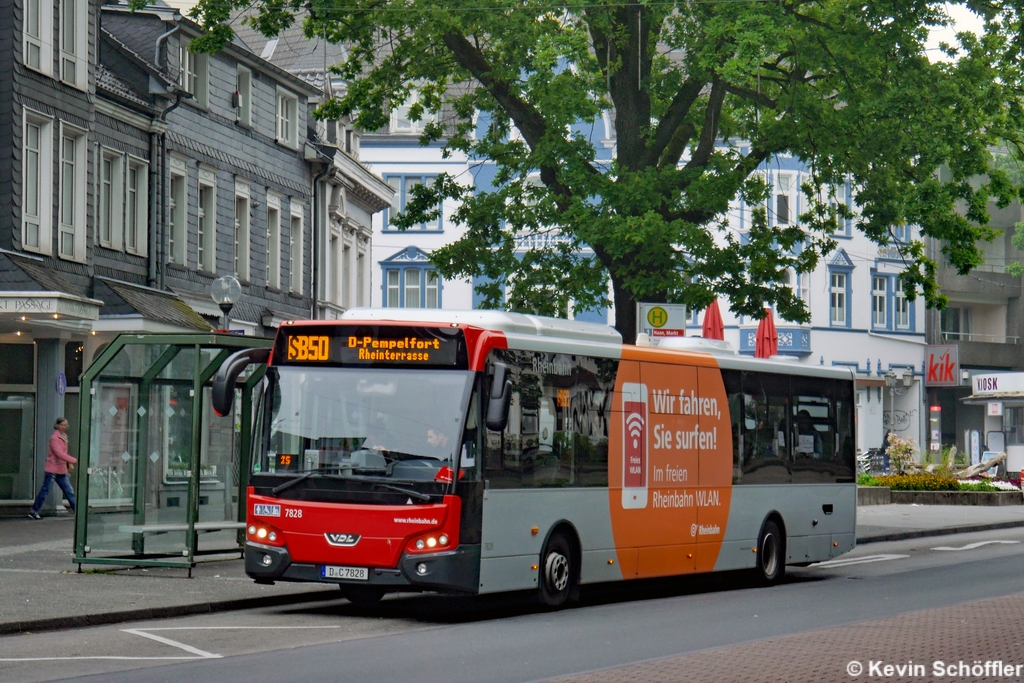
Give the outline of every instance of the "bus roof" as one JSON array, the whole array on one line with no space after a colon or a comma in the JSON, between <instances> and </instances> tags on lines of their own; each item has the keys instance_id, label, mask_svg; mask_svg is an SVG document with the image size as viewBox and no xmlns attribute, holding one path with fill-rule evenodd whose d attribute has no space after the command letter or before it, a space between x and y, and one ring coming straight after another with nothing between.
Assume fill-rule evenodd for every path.
<instances>
[{"instance_id":1,"label":"bus roof","mask_svg":"<svg viewBox=\"0 0 1024 683\"><path fill-rule=\"evenodd\" d=\"M418 324L460 324L502 332L506 337L509 349L516 349L562 353L592 354L601 357L620 358L623 346L622 337L618 331L607 325L501 311L485 310L455 310L412 308L352 308L335 321L315 321L321 323L341 323L360 321L373 321ZM786 374L854 380L856 374L848 367L831 367L800 362L796 360L760 359L733 353L714 353L715 362L720 368L754 371L778 372ZM706 358L712 354L702 349L678 349L651 347L643 350L651 352L652 360L661 355L664 359L694 356Z\"/></svg>"},{"instance_id":2,"label":"bus roof","mask_svg":"<svg viewBox=\"0 0 1024 683\"><path fill-rule=\"evenodd\" d=\"M394 308L355 308L347 311L341 316L340 321L358 320L363 321L388 321L412 323L458 323L518 335L531 335L621 345L622 339L618 331L606 325L501 311L485 310L461 310Z\"/></svg>"}]
</instances>

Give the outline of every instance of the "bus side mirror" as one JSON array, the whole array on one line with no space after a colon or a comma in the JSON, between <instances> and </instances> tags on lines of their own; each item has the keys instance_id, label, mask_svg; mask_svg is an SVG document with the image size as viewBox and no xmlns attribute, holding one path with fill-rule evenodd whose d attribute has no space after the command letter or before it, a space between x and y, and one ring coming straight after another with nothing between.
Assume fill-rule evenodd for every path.
<instances>
[{"instance_id":1,"label":"bus side mirror","mask_svg":"<svg viewBox=\"0 0 1024 683\"><path fill-rule=\"evenodd\" d=\"M508 367L503 363L499 362L494 364L494 368L487 406L485 421L488 429L495 431L503 431L507 425L512 395L512 382L508 375Z\"/></svg>"},{"instance_id":2,"label":"bus side mirror","mask_svg":"<svg viewBox=\"0 0 1024 683\"><path fill-rule=\"evenodd\" d=\"M215 373L212 383L212 406L216 414L221 417L229 415L232 409L235 393L235 387L238 376L250 363L266 363L269 357L270 349L266 348L257 348L253 349L244 349L229 356Z\"/></svg>"}]
</instances>

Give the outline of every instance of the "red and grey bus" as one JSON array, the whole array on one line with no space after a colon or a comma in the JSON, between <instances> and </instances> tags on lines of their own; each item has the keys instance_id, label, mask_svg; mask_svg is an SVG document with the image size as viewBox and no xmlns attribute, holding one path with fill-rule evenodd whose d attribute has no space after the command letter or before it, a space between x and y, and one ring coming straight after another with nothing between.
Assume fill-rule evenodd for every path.
<instances>
[{"instance_id":1,"label":"red and grey bus","mask_svg":"<svg viewBox=\"0 0 1024 683\"><path fill-rule=\"evenodd\" d=\"M236 378L249 362L267 361L267 373L256 401L246 523L245 568L256 582L302 581L338 584L352 602L372 603L390 591L435 591L468 594L534 589L546 605L558 606L573 598L582 584L729 570L752 570L763 583L779 582L787 567L827 560L854 548L856 505L854 378L850 370L744 357L721 347L673 348L702 342L679 340L654 348L625 345L613 327L503 312L359 308L337 320L284 323L270 352L244 351L225 364L214 383L214 406L222 414L229 412Z\"/></svg>"}]
</instances>

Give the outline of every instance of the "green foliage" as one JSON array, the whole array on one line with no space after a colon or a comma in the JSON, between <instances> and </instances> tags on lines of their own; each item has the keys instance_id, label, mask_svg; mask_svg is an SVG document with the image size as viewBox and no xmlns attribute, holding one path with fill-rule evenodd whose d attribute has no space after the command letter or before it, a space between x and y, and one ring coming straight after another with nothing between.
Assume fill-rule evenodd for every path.
<instances>
[{"instance_id":1,"label":"green foliage","mask_svg":"<svg viewBox=\"0 0 1024 683\"><path fill-rule=\"evenodd\" d=\"M901 474L877 477L877 485L887 487L895 491L909 491L913 490L930 491L955 491L961 488L960 482L956 478L938 476L930 474Z\"/></svg>"},{"instance_id":2,"label":"green foliage","mask_svg":"<svg viewBox=\"0 0 1024 683\"><path fill-rule=\"evenodd\" d=\"M997 492L1005 490L982 481L977 482L960 482L959 490L968 491L991 492Z\"/></svg>"},{"instance_id":3,"label":"green foliage","mask_svg":"<svg viewBox=\"0 0 1024 683\"><path fill-rule=\"evenodd\" d=\"M858 485L863 486L879 486L878 479L872 475L868 474L860 474L857 481Z\"/></svg>"},{"instance_id":4,"label":"green foliage","mask_svg":"<svg viewBox=\"0 0 1024 683\"><path fill-rule=\"evenodd\" d=\"M946 50L956 61L931 63L923 46L930 27L949 24L943 1L695 2L625 4L618 0L552 3L546 0L202 0L191 13L209 33L192 46L213 51L231 39L232 11L246 9L244 21L271 36L299 21L306 34L346 44L346 60L333 68L350 85L318 110L321 117L350 116L367 131L386 125L389 111L419 93L409 118L427 121L421 142L444 140L445 152L495 162L494 190L475 192L447 174L418 190L397 224L408 227L427 219L443 197L461 202L452 219L467 226L464 238L431 254L442 275L491 278L479 291L490 306L563 315L570 300L583 309L607 304L610 276L620 331L632 338L635 301L682 302L699 309L724 294L734 312L761 318L768 302L788 321L808 321L807 307L785 283L787 270L809 272L836 247L835 232L850 214L834 192L849 177L862 211L854 225L879 245L892 242L892 226L909 223L942 242L944 257L962 274L983 262L977 243L994 235L986 226L991 197L1003 206L1016 195L1006 169L990 168L992 145L1018 136L1022 113L1020 13L1010 0L969 4L986 17L984 35L961 34ZM772 192L758 171L764 162L786 154L804 160L811 172L801 203L805 210L786 225L769 219ZM937 265L920 240L898 245L907 265L901 278L911 299L922 292L928 305L945 305L935 281ZM611 163L597 161L603 141L586 127L614 109L616 160ZM735 235L725 218L736 197L756 208L746 241Z\"/></svg>"}]
</instances>

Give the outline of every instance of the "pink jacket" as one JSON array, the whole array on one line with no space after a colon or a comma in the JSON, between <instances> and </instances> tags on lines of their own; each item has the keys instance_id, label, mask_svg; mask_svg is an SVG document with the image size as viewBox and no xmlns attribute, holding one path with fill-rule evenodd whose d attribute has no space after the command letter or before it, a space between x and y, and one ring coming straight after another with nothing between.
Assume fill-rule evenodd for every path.
<instances>
[{"instance_id":1,"label":"pink jacket","mask_svg":"<svg viewBox=\"0 0 1024 683\"><path fill-rule=\"evenodd\" d=\"M44 472L60 475L66 475L68 472L68 463L73 464L77 463L77 459L69 455L66 436L62 434L59 430L55 430L50 438L48 455L44 467Z\"/></svg>"}]
</instances>

